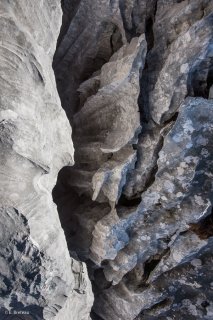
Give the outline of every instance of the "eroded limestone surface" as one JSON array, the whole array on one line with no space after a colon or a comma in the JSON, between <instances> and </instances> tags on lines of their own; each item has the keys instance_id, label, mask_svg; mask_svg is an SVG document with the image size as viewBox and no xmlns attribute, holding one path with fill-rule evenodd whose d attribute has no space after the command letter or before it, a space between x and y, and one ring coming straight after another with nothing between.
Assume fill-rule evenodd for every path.
<instances>
[{"instance_id":1,"label":"eroded limestone surface","mask_svg":"<svg viewBox=\"0 0 213 320\"><path fill-rule=\"evenodd\" d=\"M22 312L30 313L32 319L46 319L71 320L88 319L93 299L85 265L70 258L63 231L61 227L56 207L52 199L52 190L56 182L58 172L64 165L73 165L73 149L70 125L60 104L52 68L52 60L61 23L62 14L59 1L0 1L0 75L1 79L0 92L0 212L1 219L0 234L0 316L2 320L7 313Z\"/></svg>"},{"instance_id":2,"label":"eroded limestone surface","mask_svg":"<svg viewBox=\"0 0 213 320\"><path fill-rule=\"evenodd\" d=\"M75 149L75 165L71 168L64 168L60 173L54 195L71 254L76 254L87 263L95 295L95 301L92 314L93 319L113 320L154 319L211 319L213 312L211 287L213 282L212 275L212 208L213 194L212 183L213 151L212 147L213 131L212 69L213 65L213 2L209 0L180 1L176 0L123 0L65 1L62 7L64 11L62 28L54 61L54 68L62 104L72 124Z\"/></svg>"},{"instance_id":3,"label":"eroded limestone surface","mask_svg":"<svg viewBox=\"0 0 213 320\"><path fill-rule=\"evenodd\" d=\"M77 0L19 1L3 1L0 5L0 57L1 61L0 162L1 231L0 278L1 288L0 311L27 310L38 319L77 320L134 320L170 319L209 320L213 318L212 274L213 224L213 145L213 0ZM90 315L93 299L90 281L93 287L95 301ZM66 241L60 225L59 218L65 233ZM56 85L52 67L52 60L56 79ZM75 147L74 161L72 139Z\"/></svg>"}]
</instances>

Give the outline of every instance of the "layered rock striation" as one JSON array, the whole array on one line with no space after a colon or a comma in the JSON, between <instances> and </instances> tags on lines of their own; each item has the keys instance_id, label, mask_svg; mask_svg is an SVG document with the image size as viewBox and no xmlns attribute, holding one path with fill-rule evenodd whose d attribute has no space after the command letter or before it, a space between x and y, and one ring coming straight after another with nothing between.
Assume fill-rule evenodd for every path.
<instances>
[{"instance_id":1,"label":"layered rock striation","mask_svg":"<svg viewBox=\"0 0 213 320\"><path fill-rule=\"evenodd\" d=\"M0 61L1 65L0 108L0 213L1 217L0 236L0 318L19 313L29 315L29 319L76 319L89 319L90 308L93 302L93 297L85 265L80 262L70 258L63 231L61 227L56 207L52 199L52 190L56 182L58 172L64 165L73 165L73 150L70 125L60 104L52 68L52 60L61 23L62 14L59 1L20 1L0 1Z\"/></svg>"}]
</instances>

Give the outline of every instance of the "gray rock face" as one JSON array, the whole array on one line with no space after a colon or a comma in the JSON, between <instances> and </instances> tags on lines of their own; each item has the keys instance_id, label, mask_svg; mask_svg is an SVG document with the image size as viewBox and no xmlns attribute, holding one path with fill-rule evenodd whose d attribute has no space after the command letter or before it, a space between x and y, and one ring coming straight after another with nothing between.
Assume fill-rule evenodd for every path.
<instances>
[{"instance_id":1,"label":"gray rock face","mask_svg":"<svg viewBox=\"0 0 213 320\"><path fill-rule=\"evenodd\" d=\"M85 265L70 258L63 232L61 228L56 206L53 202L51 193L56 181L58 172L64 165L73 165L73 150L70 127L60 103L56 88L53 70L51 65L61 22L62 13L59 2L55 1L2 1L0 5L1 18L0 23L0 58L1 62L0 113L0 211L1 218L0 277L1 290L0 299L0 318L4 318L7 313L21 312L32 315L35 319L88 319L93 299Z\"/></svg>"},{"instance_id":2,"label":"gray rock face","mask_svg":"<svg viewBox=\"0 0 213 320\"><path fill-rule=\"evenodd\" d=\"M93 296L87 270L92 283L95 299L91 315L92 320L125 320L180 319L209 320L213 318L212 272L213 226L213 142L213 0L62 0L63 18L55 52L55 47L61 21L60 1L17 1L0 3L1 20L0 47L1 68L0 157L1 234L0 275L1 291L0 310L3 314L17 310L28 312L39 319L78 320L90 319ZM52 61L62 105L61 109L52 68ZM72 139L75 147L74 164L71 131L65 112L72 126ZM66 237L66 241L60 225L58 214Z\"/></svg>"},{"instance_id":3,"label":"gray rock face","mask_svg":"<svg viewBox=\"0 0 213 320\"><path fill-rule=\"evenodd\" d=\"M212 198L212 157L213 119L212 88L213 2L206 0L185 1L169 0L148 1L144 0L134 1L130 0L120 1L83 0L79 1L64 1L63 9L64 13L63 23L54 62L57 84L63 107L68 115L73 127L73 139L75 147L75 166L61 170L54 194L70 250L87 262L95 296L92 317L99 320L168 319L212 319L212 287Z\"/></svg>"},{"instance_id":4,"label":"gray rock face","mask_svg":"<svg viewBox=\"0 0 213 320\"><path fill-rule=\"evenodd\" d=\"M118 248L116 257L110 257L108 264L104 263L104 273L107 280L112 281L115 285L104 291L103 297L96 300L97 309L99 314L104 310L107 314L106 318L109 317L109 304L112 309L116 308L116 296L121 288L126 288L129 298L124 302L125 308L120 309L114 319L134 319L141 310L151 308L151 303L156 304L163 300L170 298L170 308L173 308L177 288L173 288L172 294L167 286L161 291L155 287L160 283L161 276L183 264L192 263L192 259L197 259L199 252L209 246L208 237L208 229L206 225L206 234L199 234L199 226L196 230L197 224L201 223L211 215L212 183L207 177L211 176L212 154L211 138L212 134L212 104L202 98L190 98L182 105L179 116L174 126L165 139L158 162L158 170L155 181L152 185L144 194L140 205L127 216L122 216L119 221L113 224L105 236L105 244L107 253L111 244ZM116 228L117 237L126 231L128 236L123 246L119 247L119 239L113 243L110 236ZM179 281L185 282L185 272L180 277ZM212 297L203 293L203 297L206 301ZM201 318L205 315L200 311L195 315ZM194 302L194 313L199 306ZM149 300L144 301L146 295L150 295ZM159 316L164 315L165 310L158 313ZM136 289L136 296L130 293ZM145 288L148 283L150 288ZM183 296L188 293L184 291ZM205 167L205 171L201 169ZM99 227L101 233L102 228ZM97 306L101 306L101 310Z\"/></svg>"}]
</instances>

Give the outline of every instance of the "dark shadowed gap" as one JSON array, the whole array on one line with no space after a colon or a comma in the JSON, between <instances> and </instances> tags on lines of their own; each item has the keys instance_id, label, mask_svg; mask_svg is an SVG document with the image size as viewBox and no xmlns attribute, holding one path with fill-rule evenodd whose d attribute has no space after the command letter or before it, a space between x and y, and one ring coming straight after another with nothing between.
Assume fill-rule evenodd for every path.
<instances>
[{"instance_id":1,"label":"dark shadowed gap","mask_svg":"<svg viewBox=\"0 0 213 320\"><path fill-rule=\"evenodd\" d=\"M88 48L84 51L80 49L72 51L72 49L76 47L79 39L83 35L86 30L84 25L79 25L80 30L71 32L70 27L72 21L79 21L79 17L76 18L81 7L81 0L64 0L62 3L62 9L63 13L62 24L53 61L53 68L55 75L57 88L61 101L62 107L65 111L68 118L71 124L73 123L73 117L79 108L79 96L78 89L81 83L89 79L95 71L99 71L104 64L109 61L110 57L123 45L121 32L116 24L110 21L103 21L99 27L100 29L97 35L97 47L93 56L91 53L86 38L85 41L85 47ZM79 55L81 55L81 59L79 59Z\"/></svg>"},{"instance_id":2,"label":"dark shadowed gap","mask_svg":"<svg viewBox=\"0 0 213 320\"><path fill-rule=\"evenodd\" d=\"M192 223L189 225L190 227L189 229L194 232L194 233L198 235L199 238L203 240L208 239L208 238L213 236L213 210L212 208L211 214L206 217L202 219L198 222L196 223Z\"/></svg>"},{"instance_id":3,"label":"dark shadowed gap","mask_svg":"<svg viewBox=\"0 0 213 320\"><path fill-rule=\"evenodd\" d=\"M150 17L146 19L145 28L145 33L147 44L147 50L148 52L153 48L154 44L154 40L153 23L153 19L154 18Z\"/></svg>"},{"instance_id":4,"label":"dark shadowed gap","mask_svg":"<svg viewBox=\"0 0 213 320\"><path fill-rule=\"evenodd\" d=\"M93 311L92 310L91 315L92 320L105 320L99 316Z\"/></svg>"},{"instance_id":5,"label":"dark shadowed gap","mask_svg":"<svg viewBox=\"0 0 213 320\"><path fill-rule=\"evenodd\" d=\"M187 85L188 95L194 97L202 97L206 99L208 99L210 89L213 84L213 58L207 56L207 58L206 58L194 66L190 72L189 73L187 81Z\"/></svg>"},{"instance_id":6,"label":"dark shadowed gap","mask_svg":"<svg viewBox=\"0 0 213 320\"><path fill-rule=\"evenodd\" d=\"M76 14L78 10L81 0L68 0L70 1L61 0L61 5L63 12L64 13L62 17L62 23L61 28L57 42L57 46L58 48L60 44L63 39L64 35L66 35L68 29L70 24L70 22ZM68 5L69 3L69 7Z\"/></svg>"},{"instance_id":7,"label":"dark shadowed gap","mask_svg":"<svg viewBox=\"0 0 213 320\"><path fill-rule=\"evenodd\" d=\"M80 102L77 90L80 84L91 77L91 75L102 67L119 48L123 45L121 32L117 26L111 22L103 22L101 26L101 31L97 39L105 38L105 41L98 41L97 46L96 54L93 58L88 52L88 57L85 53L84 62L82 60L83 68L72 66L72 61L70 61L70 67L68 64L67 68L70 68L70 74L72 74L76 83L69 83L69 78L63 73L63 69L58 67L59 64L64 62L58 60L57 52L60 50L60 45L63 45L62 41L67 34L72 19L74 19L80 5L80 0L68 1L62 1L62 6L63 14L62 25L58 40L58 44L56 50L53 63L53 67L55 74L58 92L61 100L62 107L65 111L71 124L73 116L83 104ZM66 167L62 168L58 175L56 185L53 190L53 200L57 206L61 223L64 230L69 250L72 256L75 256L75 246L79 249L77 253L81 255L80 247L83 247L83 243L76 238L76 234L81 232L79 219L78 218L79 212L84 212L78 208L85 204L85 209L94 206L98 205L86 196L78 194L78 191L72 186L73 180L73 173L76 168L85 170L85 168L76 155L79 147L76 141L75 127L73 129L72 138L74 143L75 155L75 165L72 167ZM68 85L73 86L73 95L71 96L67 95L67 91L63 89Z\"/></svg>"},{"instance_id":8,"label":"dark shadowed gap","mask_svg":"<svg viewBox=\"0 0 213 320\"><path fill-rule=\"evenodd\" d=\"M62 103L62 107L65 111L71 124L74 115L82 106L79 99L77 90L80 84L91 77L93 73L101 69L102 66L109 61L110 57L123 45L121 32L117 26L111 22L104 22L102 25L102 33L98 36L107 40L104 44L101 40L97 45L96 55L92 57L89 55L84 57L85 59L82 63L81 69L68 64L67 67L72 75L74 80L73 89L73 95L69 96L63 87L68 85L72 86L72 82L69 83L69 78L62 71L59 64L64 62L57 59L57 53L63 43L63 40L67 33L71 20L75 17L81 1L62 1L63 15L63 20L53 64L56 80L58 92ZM92 229L88 235L87 230L82 224L82 217L90 210L96 207L100 214L98 215L106 215L109 211L108 204L100 204L93 201L83 194L81 196L78 192L72 185L75 168L81 169L82 164L78 161L80 161L75 155L76 164L72 167L66 167L62 168L58 175L57 181L52 193L53 199L57 206L58 211L61 224L64 231L69 251L71 257L79 259L87 263L91 278L98 277L96 273L94 275L92 263L84 258L88 256L92 238ZM79 146L76 142L76 138L75 129L73 129L73 139L75 151L76 156ZM92 311L91 318L97 320L103 320ZM72 13L68 11L69 7L66 5L70 2L73 8ZM102 216L97 216L98 220Z\"/></svg>"}]
</instances>

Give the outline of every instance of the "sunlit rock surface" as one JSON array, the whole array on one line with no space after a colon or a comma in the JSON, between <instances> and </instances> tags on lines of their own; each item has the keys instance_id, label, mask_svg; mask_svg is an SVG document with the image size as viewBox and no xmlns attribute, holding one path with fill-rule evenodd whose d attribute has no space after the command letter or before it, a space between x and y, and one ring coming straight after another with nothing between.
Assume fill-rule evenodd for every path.
<instances>
[{"instance_id":1,"label":"sunlit rock surface","mask_svg":"<svg viewBox=\"0 0 213 320\"><path fill-rule=\"evenodd\" d=\"M63 231L61 227L56 207L52 199L52 190L56 182L58 172L64 165L73 165L73 147L71 139L71 128L59 100L52 68L52 60L61 23L62 14L59 1L2 1L0 5L0 72L1 76L0 97L0 211L1 218L0 235L0 319L4 318L6 314L21 312L31 315L33 319L48 319L71 320L88 319L93 299L90 283L87 276L86 266L70 258Z\"/></svg>"}]
</instances>

